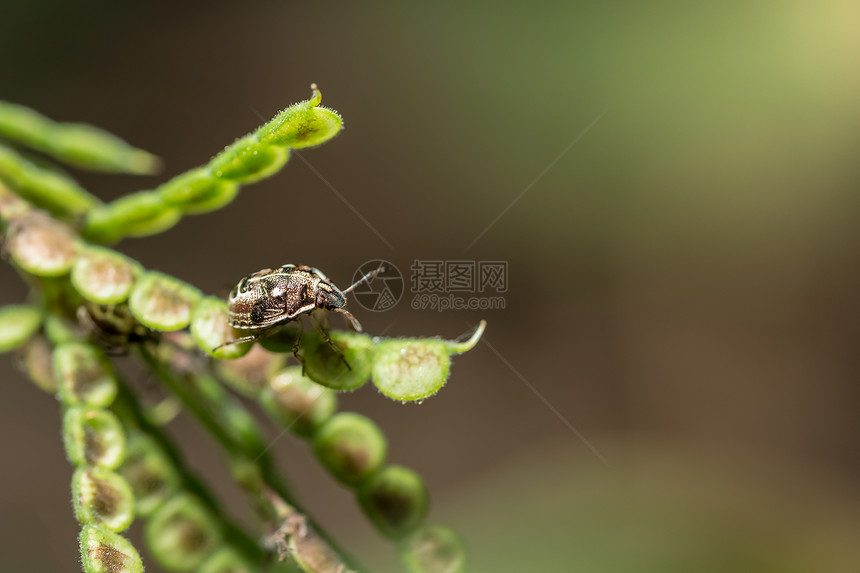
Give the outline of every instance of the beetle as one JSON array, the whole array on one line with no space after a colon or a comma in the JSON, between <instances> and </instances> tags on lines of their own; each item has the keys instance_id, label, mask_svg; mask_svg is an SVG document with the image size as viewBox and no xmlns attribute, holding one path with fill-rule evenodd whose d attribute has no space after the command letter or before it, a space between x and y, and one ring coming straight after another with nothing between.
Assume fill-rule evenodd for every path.
<instances>
[{"instance_id":1,"label":"beetle","mask_svg":"<svg viewBox=\"0 0 860 573\"><path fill-rule=\"evenodd\" d=\"M385 269L380 267L366 274L348 288L341 290L319 269L304 265L286 264L276 269L263 269L241 279L228 296L228 322L234 329L253 331L248 335L224 343L215 349L228 345L256 340L274 328L293 321L297 321L298 329L292 351L302 365L303 361L298 352L302 329L301 316L319 309L341 313L358 333L362 331L360 323L346 308L347 294ZM342 351L333 342L324 328L318 326L322 335L331 348L343 357ZM343 359L348 369L349 364Z\"/></svg>"}]
</instances>

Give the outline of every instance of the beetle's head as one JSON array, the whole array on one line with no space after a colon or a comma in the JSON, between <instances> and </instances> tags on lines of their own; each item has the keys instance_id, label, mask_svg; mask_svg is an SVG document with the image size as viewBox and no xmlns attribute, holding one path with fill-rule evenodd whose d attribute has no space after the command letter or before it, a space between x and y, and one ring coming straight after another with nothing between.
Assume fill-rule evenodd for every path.
<instances>
[{"instance_id":1,"label":"beetle's head","mask_svg":"<svg viewBox=\"0 0 860 573\"><path fill-rule=\"evenodd\" d=\"M320 282L318 285L318 291L316 305L318 308L322 308L330 310L342 308L346 305L346 296L336 288L324 282Z\"/></svg>"}]
</instances>

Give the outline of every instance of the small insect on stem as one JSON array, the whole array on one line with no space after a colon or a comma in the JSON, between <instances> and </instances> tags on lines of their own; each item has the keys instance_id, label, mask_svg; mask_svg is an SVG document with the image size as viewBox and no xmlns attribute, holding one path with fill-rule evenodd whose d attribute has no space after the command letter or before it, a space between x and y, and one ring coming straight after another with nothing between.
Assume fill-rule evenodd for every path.
<instances>
[{"instance_id":1,"label":"small insect on stem","mask_svg":"<svg viewBox=\"0 0 860 573\"><path fill-rule=\"evenodd\" d=\"M346 289L340 290L320 271L313 267L287 264L275 269L264 269L242 279L231 292L228 298L228 322L232 328L249 331L248 335L227 342L217 347L213 351L229 345L253 341L265 335L273 329L294 321L299 325L293 349L294 356L304 367L304 361L298 352L302 331L301 315L308 315L318 309L340 313L354 330L362 332L361 324L346 308L346 295L360 285L372 279L385 269L381 266L368 273ZM351 369L342 352L331 339L325 327L314 320L323 338L331 348L341 356L347 368Z\"/></svg>"}]
</instances>

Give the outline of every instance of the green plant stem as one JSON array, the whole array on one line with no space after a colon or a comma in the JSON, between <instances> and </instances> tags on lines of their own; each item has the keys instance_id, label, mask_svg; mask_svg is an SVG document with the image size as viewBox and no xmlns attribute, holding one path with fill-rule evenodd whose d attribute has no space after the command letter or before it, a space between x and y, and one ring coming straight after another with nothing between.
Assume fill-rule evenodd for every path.
<instances>
[{"instance_id":1,"label":"green plant stem","mask_svg":"<svg viewBox=\"0 0 860 573\"><path fill-rule=\"evenodd\" d=\"M158 442L174 466L175 471L182 477L184 488L193 493L207 506L218 521L230 542L247 558L255 563L264 563L266 555L254 538L232 521L222 509L216 498L201 480L188 469L177 446L163 430L149 421L139 402L129 388L127 383L119 378L117 399L110 408L126 427L134 427L145 433Z\"/></svg>"},{"instance_id":2,"label":"green plant stem","mask_svg":"<svg viewBox=\"0 0 860 573\"><path fill-rule=\"evenodd\" d=\"M257 484L239 480L252 497L256 506L266 508L271 517L277 516L275 510L263 493L267 487L303 515L308 515L296 502L280 476L275 470L271 458L263 447L258 451L249 451L230 431L230 426L218 418L217 413L240 409L245 412L244 407L233 399L215 380L190 372L184 379L178 375L144 345L138 345L137 351L146 365L180 400L183 404L214 437L227 452L234 472L247 476L257 476L260 480ZM352 569L362 570L351 556L338 547L330 536L308 517L308 522L325 542L336 552L340 559Z\"/></svg>"}]
</instances>

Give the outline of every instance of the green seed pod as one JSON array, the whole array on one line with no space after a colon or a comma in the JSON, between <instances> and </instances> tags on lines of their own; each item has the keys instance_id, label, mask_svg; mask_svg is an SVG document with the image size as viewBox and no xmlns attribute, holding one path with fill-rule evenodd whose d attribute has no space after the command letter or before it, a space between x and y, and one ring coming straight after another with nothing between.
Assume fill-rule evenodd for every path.
<instances>
[{"instance_id":1,"label":"green seed pod","mask_svg":"<svg viewBox=\"0 0 860 573\"><path fill-rule=\"evenodd\" d=\"M112 242L126 236L142 236L159 232L168 229L180 219L181 212L167 204L157 191L141 191L120 198L106 205L93 209L87 214L85 236L101 242Z\"/></svg>"},{"instance_id":2,"label":"green seed pod","mask_svg":"<svg viewBox=\"0 0 860 573\"><path fill-rule=\"evenodd\" d=\"M257 398L262 390L266 387L268 380L281 370L286 362L286 356L281 353L276 354L268 351L259 345L253 345L250 351L244 356L235 360L216 361L215 369L219 377L238 393L250 398Z\"/></svg>"},{"instance_id":3,"label":"green seed pod","mask_svg":"<svg viewBox=\"0 0 860 573\"><path fill-rule=\"evenodd\" d=\"M88 301L99 304L118 304L126 301L137 278L143 271L142 267L136 262L115 251L101 247L93 246L85 246L80 249L77 258L71 270L71 281L76 290Z\"/></svg>"},{"instance_id":4,"label":"green seed pod","mask_svg":"<svg viewBox=\"0 0 860 573\"><path fill-rule=\"evenodd\" d=\"M44 319L44 332L48 339L52 344L57 345L69 342L77 342L80 338L81 331L79 325L68 320L53 313L47 313Z\"/></svg>"},{"instance_id":5,"label":"green seed pod","mask_svg":"<svg viewBox=\"0 0 860 573\"><path fill-rule=\"evenodd\" d=\"M400 546L401 555L406 568L409 573L461 573L465 572L466 556L465 545L460 536L449 528L439 525L425 525L416 531L402 542Z\"/></svg>"},{"instance_id":6,"label":"green seed pod","mask_svg":"<svg viewBox=\"0 0 860 573\"><path fill-rule=\"evenodd\" d=\"M319 460L337 480L346 485L356 485L369 477L381 467L387 451L387 444L384 436L374 422L364 416L354 413L338 413L329 419L317 432L313 439L313 450Z\"/></svg>"},{"instance_id":7,"label":"green seed pod","mask_svg":"<svg viewBox=\"0 0 860 573\"><path fill-rule=\"evenodd\" d=\"M423 481L416 472L401 466L387 466L378 472L358 489L357 498L366 516L372 521L379 531L391 538L400 538L416 529L426 519L429 503L428 491Z\"/></svg>"},{"instance_id":8,"label":"green seed pod","mask_svg":"<svg viewBox=\"0 0 860 573\"><path fill-rule=\"evenodd\" d=\"M287 148L274 146L268 143L261 143L255 135L251 134L236 141L213 159L209 165L212 174L220 179L245 183L251 183L272 175L280 169L288 160L289 152Z\"/></svg>"},{"instance_id":9,"label":"green seed pod","mask_svg":"<svg viewBox=\"0 0 860 573\"><path fill-rule=\"evenodd\" d=\"M147 152L134 148L110 133L88 125L67 123L56 123L31 109L6 102L0 102L0 134L11 140L19 142L29 147L49 154L60 160L80 167L104 171L134 173L152 173L158 168L159 160Z\"/></svg>"},{"instance_id":10,"label":"green seed pod","mask_svg":"<svg viewBox=\"0 0 860 573\"><path fill-rule=\"evenodd\" d=\"M45 337L41 335L36 335L20 348L20 363L23 369L36 386L48 393L55 394L57 390L53 369L52 348Z\"/></svg>"},{"instance_id":11,"label":"green seed pod","mask_svg":"<svg viewBox=\"0 0 860 573\"><path fill-rule=\"evenodd\" d=\"M199 500L186 493L182 493L173 497L155 511L145 525L144 535L151 554L163 568L174 571L188 571L197 569L205 560L211 556L221 541L221 534L214 519Z\"/></svg>"},{"instance_id":12,"label":"green seed pod","mask_svg":"<svg viewBox=\"0 0 860 573\"><path fill-rule=\"evenodd\" d=\"M297 333L297 328L292 325L286 325L288 326L275 328L271 333L267 332L266 335L258 340L259 345L268 351L274 353L292 353L292 349L294 344Z\"/></svg>"},{"instance_id":13,"label":"green seed pod","mask_svg":"<svg viewBox=\"0 0 860 573\"><path fill-rule=\"evenodd\" d=\"M192 308L201 297L201 293L196 288L170 276L152 271L144 273L135 285L129 297L129 308L133 316L146 327L160 331L169 331L180 330L190 324Z\"/></svg>"},{"instance_id":14,"label":"green seed pod","mask_svg":"<svg viewBox=\"0 0 860 573\"><path fill-rule=\"evenodd\" d=\"M318 332L310 333L302 337L302 346L307 376L318 383L338 391L348 391L357 389L369 381L372 365L372 340L368 335L352 332L334 331L330 333L331 340L343 351L343 356L334 351ZM348 363L348 368L344 360Z\"/></svg>"},{"instance_id":15,"label":"green seed pod","mask_svg":"<svg viewBox=\"0 0 860 573\"><path fill-rule=\"evenodd\" d=\"M313 97L309 100L291 106L281 112L268 123L258 129L256 134L259 140L266 144L287 147L297 149L319 145L334 137L340 130L343 124L341 116L333 110L319 106L321 99L321 94L314 83L312 87Z\"/></svg>"},{"instance_id":16,"label":"green seed pod","mask_svg":"<svg viewBox=\"0 0 860 573\"><path fill-rule=\"evenodd\" d=\"M64 224L39 212L32 212L13 221L7 234L9 252L15 263L28 273L42 277L55 277L67 274L75 261L76 253L74 232Z\"/></svg>"},{"instance_id":17,"label":"green seed pod","mask_svg":"<svg viewBox=\"0 0 860 573\"><path fill-rule=\"evenodd\" d=\"M28 305L11 305L0 308L0 353L12 351L24 345L38 330L42 321L42 313L38 308Z\"/></svg>"},{"instance_id":18,"label":"green seed pod","mask_svg":"<svg viewBox=\"0 0 860 573\"><path fill-rule=\"evenodd\" d=\"M94 468L79 468L72 477L72 494L76 517L81 524L99 524L112 531L120 532L126 529L134 519L134 499L132 491L128 483L120 475L109 470Z\"/></svg>"},{"instance_id":19,"label":"green seed pod","mask_svg":"<svg viewBox=\"0 0 860 573\"><path fill-rule=\"evenodd\" d=\"M284 369L270 380L269 385L260 396L261 403L270 415L295 434L305 437L310 437L336 412L337 400L334 392L315 383L306 377L302 376L301 367L293 366Z\"/></svg>"},{"instance_id":20,"label":"green seed pod","mask_svg":"<svg viewBox=\"0 0 860 573\"><path fill-rule=\"evenodd\" d=\"M450 372L450 357L455 354L463 353L473 348L480 338L487 324L483 320L470 339L464 342L447 341L439 339L389 339L378 343L374 350L372 375L374 384L381 393L395 400L408 401L422 400L436 393L446 382Z\"/></svg>"},{"instance_id":21,"label":"green seed pod","mask_svg":"<svg viewBox=\"0 0 860 573\"><path fill-rule=\"evenodd\" d=\"M63 438L67 456L71 463L76 466L89 465L109 469L115 469L123 461L125 441L121 425L118 419L111 413L107 411L90 409L82 407L72 407L66 411L63 421Z\"/></svg>"},{"instance_id":22,"label":"green seed pod","mask_svg":"<svg viewBox=\"0 0 860 573\"><path fill-rule=\"evenodd\" d=\"M130 542L122 536L107 529L94 525L85 525L80 534L80 547L83 573L143 573L143 565L138 553Z\"/></svg>"},{"instance_id":23,"label":"green seed pod","mask_svg":"<svg viewBox=\"0 0 860 573\"><path fill-rule=\"evenodd\" d=\"M89 125L79 124L62 124L60 129L56 130L51 138L51 153L62 160L80 167L100 171L139 174L148 174L155 173L160 165L159 159L145 151L131 147L126 142L103 130Z\"/></svg>"},{"instance_id":24,"label":"green seed pod","mask_svg":"<svg viewBox=\"0 0 860 573\"><path fill-rule=\"evenodd\" d=\"M228 312L227 303L221 299L209 296L203 298L195 305L191 318L190 329L194 340L198 346L208 354L218 359L236 359L248 353L253 346L252 342L236 344L225 344L242 336L228 322Z\"/></svg>"},{"instance_id":25,"label":"green seed pod","mask_svg":"<svg viewBox=\"0 0 860 573\"><path fill-rule=\"evenodd\" d=\"M213 177L208 168L203 167L194 169L178 176L160 186L157 190L167 204L180 209L186 214L197 214L204 213L218 209L228 204L237 196L239 188L238 184L230 181L220 180Z\"/></svg>"},{"instance_id":26,"label":"green seed pod","mask_svg":"<svg viewBox=\"0 0 860 573\"><path fill-rule=\"evenodd\" d=\"M70 178L58 172L39 167L25 159L8 147L0 146L0 179L15 190L17 194L37 207L44 209L56 215L71 217L79 216L101 203L98 199L88 193Z\"/></svg>"},{"instance_id":27,"label":"green seed pod","mask_svg":"<svg viewBox=\"0 0 860 573\"><path fill-rule=\"evenodd\" d=\"M127 480L134 494L136 513L145 517L149 515L172 495L178 491L182 480L176 472L174 465L158 443L146 434L136 431L128 436L125 459L119 469L120 474Z\"/></svg>"},{"instance_id":28,"label":"green seed pod","mask_svg":"<svg viewBox=\"0 0 860 573\"><path fill-rule=\"evenodd\" d=\"M33 210L31 205L21 199L16 195L5 185L0 176L0 228L1 230L5 221L11 221L26 215Z\"/></svg>"},{"instance_id":29,"label":"green seed pod","mask_svg":"<svg viewBox=\"0 0 860 573\"><path fill-rule=\"evenodd\" d=\"M250 564L239 554L234 550L228 547L223 547L211 555L198 569L198 573L254 573L257 569Z\"/></svg>"},{"instance_id":30,"label":"green seed pod","mask_svg":"<svg viewBox=\"0 0 860 573\"><path fill-rule=\"evenodd\" d=\"M112 403L117 393L117 383L111 367L102 352L89 344L74 342L60 344L54 351L53 360L55 377L59 391L59 396L63 403L70 406L84 406L92 408L104 408Z\"/></svg>"}]
</instances>

